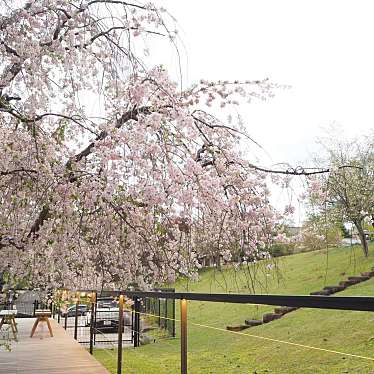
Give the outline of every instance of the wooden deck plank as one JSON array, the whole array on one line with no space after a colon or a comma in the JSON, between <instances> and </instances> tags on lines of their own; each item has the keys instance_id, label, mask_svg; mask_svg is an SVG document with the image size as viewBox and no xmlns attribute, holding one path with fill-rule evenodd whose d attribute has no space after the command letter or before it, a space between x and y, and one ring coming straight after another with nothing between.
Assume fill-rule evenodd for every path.
<instances>
[{"instance_id":1,"label":"wooden deck plank","mask_svg":"<svg viewBox=\"0 0 374 374\"><path fill-rule=\"evenodd\" d=\"M75 374L109 374L109 372L97 361L82 346L66 333L64 329L53 320L50 320L53 329L54 337L50 337L47 326L39 326L33 338L30 338L30 333L35 319L30 318L17 319L19 333L18 334L18 342L12 341L11 352L0 350L0 374L60 374L64 373Z\"/></svg>"}]
</instances>

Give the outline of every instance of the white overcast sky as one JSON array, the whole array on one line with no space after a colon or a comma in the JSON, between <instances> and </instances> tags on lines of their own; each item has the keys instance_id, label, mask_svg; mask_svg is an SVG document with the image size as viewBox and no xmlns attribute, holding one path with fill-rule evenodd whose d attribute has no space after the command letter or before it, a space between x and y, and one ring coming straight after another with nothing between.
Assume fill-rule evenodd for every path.
<instances>
[{"instance_id":1,"label":"white overcast sky","mask_svg":"<svg viewBox=\"0 0 374 374\"><path fill-rule=\"evenodd\" d=\"M290 0L247 0L225 1L221 0L187 1L158 0L155 4L162 4L177 20L181 39L185 47L181 48L182 56L183 78L186 84L190 84L202 78L211 80L226 79L256 79L269 78L274 82L292 86L291 90L279 91L275 98L265 103L254 103L239 109L248 124L248 131L267 151L271 157L264 155L263 162L267 164L282 162L294 164L303 164L314 150L314 140L324 133L322 129L334 124L340 126L348 137L365 133L374 127L373 91L374 87L374 5L374 1ZM162 48L156 59L171 68L173 74L177 73L175 53Z\"/></svg>"},{"instance_id":2,"label":"white overcast sky","mask_svg":"<svg viewBox=\"0 0 374 374\"><path fill-rule=\"evenodd\" d=\"M268 78L275 83L290 85L292 89L279 91L274 99L241 107L240 111L248 125L248 131L255 140L263 146L267 153L255 150L260 164L268 166L278 163L286 162L294 166L301 165L311 166L308 162L318 151L316 139L326 134L326 129L332 126L339 128L339 136L352 137L366 134L374 128L374 20L374 1L316 0L234 0L230 1L216 0L192 0L186 1L156 0L156 4L164 6L176 18L183 45L181 49L183 79L186 86L201 79L216 80L220 79L237 80ZM152 60L165 64L170 69L173 76L178 77L178 63L174 52L156 44L156 48L151 48ZM297 210L293 221L298 224L304 219L305 211L297 201L297 196L301 191L300 186L295 185L296 193L290 197ZM274 189L273 203L279 209L291 200L287 192Z\"/></svg>"}]
</instances>

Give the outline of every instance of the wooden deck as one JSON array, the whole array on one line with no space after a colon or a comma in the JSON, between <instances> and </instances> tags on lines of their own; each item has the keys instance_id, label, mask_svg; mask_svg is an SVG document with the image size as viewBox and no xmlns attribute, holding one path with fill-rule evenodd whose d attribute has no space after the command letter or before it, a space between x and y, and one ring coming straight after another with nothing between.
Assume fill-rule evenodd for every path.
<instances>
[{"instance_id":1,"label":"wooden deck","mask_svg":"<svg viewBox=\"0 0 374 374\"><path fill-rule=\"evenodd\" d=\"M34 319L28 318L24 319L17 319L18 327L18 342L12 341L11 352L0 349L0 374L60 374L64 373L75 374L109 374L109 372L97 361L77 342L68 335L62 327L57 324L54 320L50 320L52 326L54 337L50 337L46 324L39 326L33 338L29 338Z\"/></svg>"}]
</instances>

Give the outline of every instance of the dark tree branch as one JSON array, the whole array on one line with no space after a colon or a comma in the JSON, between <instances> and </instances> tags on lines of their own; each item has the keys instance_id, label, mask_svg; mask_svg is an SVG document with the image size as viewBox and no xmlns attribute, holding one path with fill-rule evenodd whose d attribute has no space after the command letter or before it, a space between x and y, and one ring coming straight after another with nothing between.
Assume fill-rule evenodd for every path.
<instances>
[{"instance_id":1,"label":"dark tree branch","mask_svg":"<svg viewBox=\"0 0 374 374\"><path fill-rule=\"evenodd\" d=\"M279 170L264 168L253 164L249 164L249 167L256 170L268 173L275 174L291 175L302 176L307 176L321 174L325 174L330 172L333 170L330 168L305 168L301 166L298 166L294 168L291 167L286 170ZM353 168L363 169L361 167L353 165L345 165L338 167L338 169ZM310 170L312 171L307 171Z\"/></svg>"},{"instance_id":2,"label":"dark tree branch","mask_svg":"<svg viewBox=\"0 0 374 374\"><path fill-rule=\"evenodd\" d=\"M106 4L116 4L128 6L138 8L144 10L147 8L138 4L129 3L124 1L118 0L91 0L87 5L87 6L91 6L91 5L103 3Z\"/></svg>"},{"instance_id":3,"label":"dark tree branch","mask_svg":"<svg viewBox=\"0 0 374 374\"><path fill-rule=\"evenodd\" d=\"M5 176L13 174L22 173L37 173L37 171L33 169L29 169L22 168L18 169L10 170L0 171L0 176Z\"/></svg>"},{"instance_id":4,"label":"dark tree branch","mask_svg":"<svg viewBox=\"0 0 374 374\"><path fill-rule=\"evenodd\" d=\"M38 217L32 226L29 233L27 237L29 238L32 236L36 235L38 231L39 231L45 220L49 217L49 213L50 213L48 205L44 205Z\"/></svg>"},{"instance_id":5,"label":"dark tree branch","mask_svg":"<svg viewBox=\"0 0 374 374\"><path fill-rule=\"evenodd\" d=\"M96 139L89 144L86 148L69 160L67 164L67 168L71 168L72 162L78 162L85 158L92 153L96 143L106 138L109 134L105 131L102 131L96 138ZM138 120L138 114L143 113L149 113L150 109L147 107L139 108L139 109L135 108L123 114L117 121L115 128L119 129L124 124L130 120Z\"/></svg>"},{"instance_id":6,"label":"dark tree branch","mask_svg":"<svg viewBox=\"0 0 374 374\"><path fill-rule=\"evenodd\" d=\"M24 249L24 245L22 244L17 244L14 240L14 238L8 237L4 237L0 236L0 249L4 248L9 247L9 246L14 247L17 249L22 250Z\"/></svg>"},{"instance_id":7,"label":"dark tree branch","mask_svg":"<svg viewBox=\"0 0 374 374\"><path fill-rule=\"evenodd\" d=\"M72 164L78 162L87 157L93 152L96 143L101 140L105 139L108 135L107 131L103 131L83 150L77 154L68 161L65 166L69 174L69 182L71 183L77 181L77 176L72 170ZM115 127L120 129L124 124L130 120L137 120L138 114L143 113L149 113L151 108L145 107L140 108L135 108L123 114L117 121ZM50 215L49 207L46 204L42 209L32 227L28 235L28 237L35 235L40 229L44 222Z\"/></svg>"},{"instance_id":8,"label":"dark tree branch","mask_svg":"<svg viewBox=\"0 0 374 374\"><path fill-rule=\"evenodd\" d=\"M3 73L1 77L0 78L0 93L1 95L2 90L10 84L21 70L22 70L22 63L20 62L15 62L5 68Z\"/></svg>"}]
</instances>

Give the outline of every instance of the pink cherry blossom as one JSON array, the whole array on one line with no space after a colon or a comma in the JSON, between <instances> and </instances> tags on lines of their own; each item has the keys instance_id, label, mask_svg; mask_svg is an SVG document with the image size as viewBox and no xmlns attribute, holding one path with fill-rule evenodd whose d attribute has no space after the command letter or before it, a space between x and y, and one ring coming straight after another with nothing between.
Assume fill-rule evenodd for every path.
<instances>
[{"instance_id":1,"label":"pink cherry blossom","mask_svg":"<svg viewBox=\"0 0 374 374\"><path fill-rule=\"evenodd\" d=\"M253 170L251 162L243 157L240 150L247 137L240 118L229 109L253 98L266 99L277 86L267 80L235 82L204 80L183 92L161 65L146 69L134 51L142 47L142 38L132 36L175 37L176 33L166 26L170 20L167 13L153 5L131 4L101 0L87 1L36 0L17 7L18 2L1 9L0 78L0 248L1 256L0 271L6 271L15 279L27 279L32 285L85 288L124 287L133 282L140 287L173 280L180 275L195 277L201 255L209 255L229 261L240 257L246 261L268 258L267 249L274 235L278 215L268 203L269 192L262 174ZM229 123L223 123L207 111L209 106L223 110Z\"/></svg>"}]
</instances>

